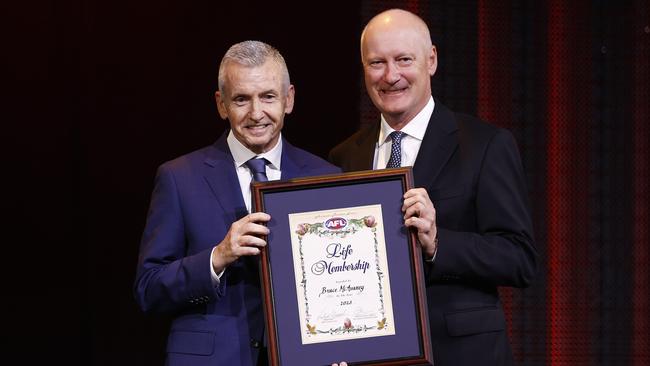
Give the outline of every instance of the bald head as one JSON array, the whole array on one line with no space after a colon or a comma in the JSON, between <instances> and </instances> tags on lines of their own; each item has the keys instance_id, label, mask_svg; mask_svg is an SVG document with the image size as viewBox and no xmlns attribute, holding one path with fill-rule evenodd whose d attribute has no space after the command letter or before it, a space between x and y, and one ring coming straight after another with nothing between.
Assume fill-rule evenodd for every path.
<instances>
[{"instance_id":1,"label":"bald head","mask_svg":"<svg viewBox=\"0 0 650 366\"><path fill-rule=\"evenodd\" d=\"M424 21L413 13L398 9L391 9L377 15L368 22L361 37L361 57L363 65L366 91L389 125L394 129L399 130L411 121L428 103L431 98L431 78L437 69L437 52L431 41L428 28Z\"/></svg>"},{"instance_id":2,"label":"bald head","mask_svg":"<svg viewBox=\"0 0 650 366\"><path fill-rule=\"evenodd\" d=\"M405 10L399 9L391 9L378 14L369 21L363 31L361 38L361 52L362 62L364 61L366 44L369 38L377 36L386 33L393 33L398 32L415 41L425 50L431 49L432 45L429 29L425 22L418 16Z\"/></svg>"}]
</instances>

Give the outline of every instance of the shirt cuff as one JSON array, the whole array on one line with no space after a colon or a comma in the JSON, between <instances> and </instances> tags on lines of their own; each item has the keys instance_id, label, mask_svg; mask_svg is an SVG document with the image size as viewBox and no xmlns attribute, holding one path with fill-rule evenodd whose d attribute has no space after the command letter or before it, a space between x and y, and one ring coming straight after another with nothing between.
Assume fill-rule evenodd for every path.
<instances>
[{"instance_id":1,"label":"shirt cuff","mask_svg":"<svg viewBox=\"0 0 650 366\"><path fill-rule=\"evenodd\" d=\"M427 259L425 259L426 262L433 263L435 260L437 254L438 248L438 238L436 237L435 239L436 247L433 254L431 258Z\"/></svg>"},{"instance_id":2,"label":"shirt cuff","mask_svg":"<svg viewBox=\"0 0 650 366\"><path fill-rule=\"evenodd\" d=\"M216 248L216 246L212 249L210 257L210 262L209 264L212 282L214 287L217 287L220 283L220 279L223 274L225 270L225 268L219 273L217 274L214 269L213 264L212 266L213 260L214 252Z\"/></svg>"}]
</instances>

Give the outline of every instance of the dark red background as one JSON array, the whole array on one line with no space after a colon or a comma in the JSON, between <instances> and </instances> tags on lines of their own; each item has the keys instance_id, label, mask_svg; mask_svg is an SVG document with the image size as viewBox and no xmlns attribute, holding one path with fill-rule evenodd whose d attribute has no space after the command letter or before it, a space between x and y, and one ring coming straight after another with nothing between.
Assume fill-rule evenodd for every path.
<instances>
[{"instance_id":1,"label":"dark red background","mask_svg":"<svg viewBox=\"0 0 650 366\"><path fill-rule=\"evenodd\" d=\"M527 290L503 290L515 358L523 365L650 365L648 222L648 135L650 11L647 1L383 1L351 1L344 4L241 1L48 1L0 4L3 77L3 161L4 221L2 350L6 354L15 354L25 365L36 359L61 360L64 364L123 365L162 365L168 320L144 316L135 305L131 292L139 242L156 168L161 162L213 142L225 127L217 117L212 95L216 84L217 62L231 43L257 38L277 46L286 58L297 92L296 109L287 121L284 134L297 145L321 155L364 123L376 123L377 116L363 90L358 44L361 27L376 12L394 6L410 9L426 19L439 53L439 69L433 80L433 94L453 109L474 114L513 131L519 143L528 180L541 264L538 280Z\"/></svg>"}]
</instances>

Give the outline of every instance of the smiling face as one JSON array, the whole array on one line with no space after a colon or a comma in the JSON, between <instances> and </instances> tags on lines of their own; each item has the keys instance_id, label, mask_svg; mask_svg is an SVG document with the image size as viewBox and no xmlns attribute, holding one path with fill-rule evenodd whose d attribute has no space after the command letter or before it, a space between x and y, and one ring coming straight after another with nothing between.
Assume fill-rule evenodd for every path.
<instances>
[{"instance_id":1,"label":"smiling face","mask_svg":"<svg viewBox=\"0 0 650 366\"><path fill-rule=\"evenodd\" d=\"M437 62L436 48L431 43L428 29L422 20L413 14L399 10L392 10L380 14L371 20L366 27L361 38L361 52L366 88L369 95L374 104L380 111L388 123L395 129L399 130L422 110L427 103L431 95L430 77L435 73Z\"/></svg>"},{"instance_id":2,"label":"smiling face","mask_svg":"<svg viewBox=\"0 0 650 366\"><path fill-rule=\"evenodd\" d=\"M284 116L292 111L294 99L294 89L293 84L283 88L284 74L283 68L275 61L269 59L260 66L246 66L230 61L225 67L223 75L224 87L215 93L219 113L222 119L228 119L234 136L246 147L257 154L265 152L274 147L278 141L283 124Z\"/></svg>"}]
</instances>

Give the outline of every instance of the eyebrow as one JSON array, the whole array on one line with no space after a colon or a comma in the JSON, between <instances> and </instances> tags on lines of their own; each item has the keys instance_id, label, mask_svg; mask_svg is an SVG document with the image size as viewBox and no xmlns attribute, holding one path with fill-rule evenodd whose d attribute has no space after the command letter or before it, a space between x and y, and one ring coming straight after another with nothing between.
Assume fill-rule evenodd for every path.
<instances>
[{"instance_id":1,"label":"eyebrow","mask_svg":"<svg viewBox=\"0 0 650 366\"><path fill-rule=\"evenodd\" d=\"M277 90L275 89L268 89L259 93L260 94L279 94L281 93Z\"/></svg>"}]
</instances>

